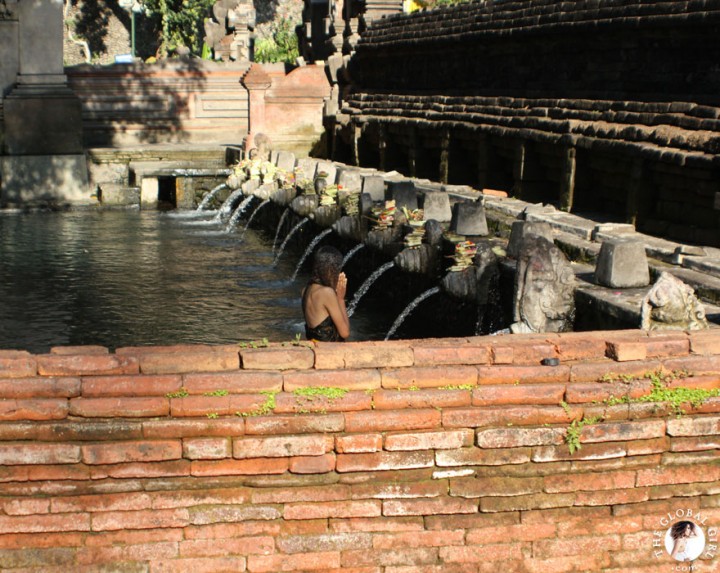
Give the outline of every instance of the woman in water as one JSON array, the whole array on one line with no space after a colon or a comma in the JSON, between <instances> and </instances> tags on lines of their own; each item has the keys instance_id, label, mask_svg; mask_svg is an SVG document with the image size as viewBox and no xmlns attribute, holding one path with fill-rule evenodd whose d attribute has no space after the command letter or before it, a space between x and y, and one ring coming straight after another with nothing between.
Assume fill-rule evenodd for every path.
<instances>
[{"instance_id":1,"label":"woman in water","mask_svg":"<svg viewBox=\"0 0 720 573\"><path fill-rule=\"evenodd\" d=\"M687 547L691 542L699 537L695 529L695 523L688 521L679 521L671 527L670 535L673 540L673 548L670 556L679 561L691 561L696 559L699 554L696 547Z\"/></svg>"},{"instance_id":2,"label":"woman in water","mask_svg":"<svg viewBox=\"0 0 720 573\"><path fill-rule=\"evenodd\" d=\"M312 275L308 284L303 291L302 304L305 321L306 336L308 340L328 341L333 342L343 341L350 336L350 327L345 302L347 283L346 275L341 272L343 255L333 247L327 246L319 248L314 257Z\"/></svg>"}]
</instances>

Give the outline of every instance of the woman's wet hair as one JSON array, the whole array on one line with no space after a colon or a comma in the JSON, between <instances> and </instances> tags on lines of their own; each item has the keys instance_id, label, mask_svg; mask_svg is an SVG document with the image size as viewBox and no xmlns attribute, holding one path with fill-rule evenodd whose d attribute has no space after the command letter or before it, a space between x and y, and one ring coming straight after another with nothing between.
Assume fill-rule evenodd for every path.
<instances>
[{"instance_id":1,"label":"woman's wet hair","mask_svg":"<svg viewBox=\"0 0 720 573\"><path fill-rule=\"evenodd\" d=\"M324 246L317 250L314 256L311 282L334 288L336 287L338 279L342 266L343 257L339 250L331 246Z\"/></svg>"},{"instance_id":2,"label":"woman's wet hair","mask_svg":"<svg viewBox=\"0 0 720 573\"><path fill-rule=\"evenodd\" d=\"M672 525L670 534L673 539L677 539L683 536L688 525L690 525L692 533L695 531L695 524L690 521L680 521Z\"/></svg>"}]
</instances>

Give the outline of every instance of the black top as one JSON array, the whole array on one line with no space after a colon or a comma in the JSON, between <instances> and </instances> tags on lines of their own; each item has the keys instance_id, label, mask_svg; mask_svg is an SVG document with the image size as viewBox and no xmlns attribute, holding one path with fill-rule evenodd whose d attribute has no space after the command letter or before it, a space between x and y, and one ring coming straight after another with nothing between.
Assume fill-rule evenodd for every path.
<instances>
[{"instance_id":1,"label":"black top","mask_svg":"<svg viewBox=\"0 0 720 573\"><path fill-rule=\"evenodd\" d=\"M341 337L333 321L331 316L327 316L320 324L312 328L311 328L306 321L305 326L306 339L311 340L316 340L326 342L343 342L345 339ZM305 311L306 297L308 293L310 284L314 284L312 280L304 290L302 302L303 312Z\"/></svg>"}]
</instances>

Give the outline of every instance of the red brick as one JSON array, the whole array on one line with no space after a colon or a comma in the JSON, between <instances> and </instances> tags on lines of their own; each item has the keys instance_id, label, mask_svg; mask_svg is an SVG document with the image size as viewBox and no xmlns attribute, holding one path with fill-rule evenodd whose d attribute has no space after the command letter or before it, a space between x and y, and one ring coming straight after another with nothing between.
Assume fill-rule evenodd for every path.
<instances>
[{"instance_id":1,"label":"red brick","mask_svg":"<svg viewBox=\"0 0 720 573\"><path fill-rule=\"evenodd\" d=\"M378 500L362 500L360 501L317 502L303 503L290 503L285 505L283 516L285 520L296 520L338 518L377 517L381 515L382 502Z\"/></svg>"},{"instance_id":2,"label":"red brick","mask_svg":"<svg viewBox=\"0 0 720 573\"><path fill-rule=\"evenodd\" d=\"M670 444L670 451L677 452L685 452L720 449L720 436L710 436L706 437L673 438Z\"/></svg>"},{"instance_id":3,"label":"red brick","mask_svg":"<svg viewBox=\"0 0 720 573\"><path fill-rule=\"evenodd\" d=\"M437 498L423 499L387 500L383 501L383 516L390 516L425 515L459 514L469 514L476 513L478 509L478 504L477 500L457 498L457 497L442 496Z\"/></svg>"},{"instance_id":4,"label":"red brick","mask_svg":"<svg viewBox=\"0 0 720 573\"><path fill-rule=\"evenodd\" d=\"M365 565L376 565L385 566L400 565L416 567L420 565L437 563L438 559L438 550L435 548L426 548L397 548L383 551L379 550L367 551L360 550L343 552L342 557L343 568L360 566Z\"/></svg>"},{"instance_id":5,"label":"red brick","mask_svg":"<svg viewBox=\"0 0 720 573\"><path fill-rule=\"evenodd\" d=\"M483 385L473 391L472 404L476 406L517 404L557 404L562 402L566 386L558 384L546 384L512 385L504 384L502 385Z\"/></svg>"},{"instance_id":6,"label":"red brick","mask_svg":"<svg viewBox=\"0 0 720 573\"><path fill-rule=\"evenodd\" d=\"M361 483L352 486L350 495L352 499L364 499L368 498L385 499L397 499L430 498L446 495L448 490L446 483L440 480L426 480L424 481L415 481L397 482L389 483L385 482L367 483Z\"/></svg>"},{"instance_id":7,"label":"red brick","mask_svg":"<svg viewBox=\"0 0 720 573\"><path fill-rule=\"evenodd\" d=\"M340 397L328 397L321 394L311 395L307 396L293 393L281 393L276 396L276 404L274 412L278 413L341 412L364 410L370 410L372 407L373 398L369 393L356 391L354 392L349 392Z\"/></svg>"},{"instance_id":8,"label":"red brick","mask_svg":"<svg viewBox=\"0 0 720 573\"><path fill-rule=\"evenodd\" d=\"M485 385L508 384L515 384L566 383L569 379L570 371L570 367L562 365L553 367L535 366L499 366L478 366L478 383L481 387Z\"/></svg>"},{"instance_id":9,"label":"red brick","mask_svg":"<svg viewBox=\"0 0 720 573\"><path fill-rule=\"evenodd\" d=\"M24 515L45 514L50 513L50 499L13 499L2 503L3 511L8 515Z\"/></svg>"},{"instance_id":10,"label":"red brick","mask_svg":"<svg viewBox=\"0 0 720 573\"><path fill-rule=\"evenodd\" d=\"M512 559L523 558L523 544L518 543L506 544L477 545L470 547L446 547L440 548L440 557L445 562L470 562L475 563L505 561Z\"/></svg>"},{"instance_id":11,"label":"red brick","mask_svg":"<svg viewBox=\"0 0 720 573\"><path fill-rule=\"evenodd\" d=\"M67 418L69 410L67 399L43 399L9 399L0 401L0 421L19 420L32 420L36 421L51 420L59 420Z\"/></svg>"},{"instance_id":12,"label":"red brick","mask_svg":"<svg viewBox=\"0 0 720 573\"><path fill-rule=\"evenodd\" d=\"M369 453L381 451L383 439L382 434L376 433L371 434L361 434L338 436L336 438L335 450L339 453Z\"/></svg>"},{"instance_id":13,"label":"red brick","mask_svg":"<svg viewBox=\"0 0 720 573\"><path fill-rule=\"evenodd\" d=\"M439 449L454 449L472 445L473 441L473 432L470 430L457 430L453 431L419 432L410 434L406 433L400 434L390 434L385 437L385 449L391 451L405 451Z\"/></svg>"},{"instance_id":14,"label":"red brick","mask_svg":"<svg viewBox=\"0 0 720 573\"><path fill-rule=\"evenodd\" d=\"M306 435L304 436L284 436L257 438L236 438L233 442L233 456L238 459L255 458L266 458L300 456L321 456L333 449L334 441L333 436L317 435Z\"/></svg>"},{"instance_id":15,"label":"red brick","mask_svg":"<svg viewBox=\"0 0 720 573\"><path fill-rule=\"evenodd\" d=\"M619 362L634 361L642 361L648 358L647 346L645 341L631 342L633 341L607 341L606 356Z\"/></svg>"},{"instance_id":16,"label":"red brick","mask_svg":"<svg viewBox=\"0 0 720 573\"><path fill-rule=\"evenodd\" d=\"M287 555L276 555L260 556L252 555L248 556L248 569L254 573L277 573L287 571L312 571L340 567L340 552L314 552L310 553Z\"/></svg>"},{"instance_id":17,"label":"red brick","mask_svg":"<svg viewBox=\"0 0 720 573\"><path fill-rule=\"evenodd\" d=\"M133 357L113 355L42 355L37 357L38 374L45 376L108 375L138 374L139 370L138 361Z\"/></svg>"},{"instance_id":18,"label":"red brick","mask_svg":"<svg viewBox=\"0 0 720 573\"><path fill-rule=\"evenodd\" d=\"M708 331L690 332L690 349L693 354L708 355L716 355L720 354L720 336L713 330Z\"/></svg>"},{"instance_id":19,"label":"red brick","mask_svg":"<svg viewBox=\"0 0 720 573\"><path fill-rule=\"evenodd\" d=\"M601 553L607 551L618 551L621 547L621 536L617 535L596 535L585 537L575 537L562 539L540 540L533 544L533 556L540 558L547 558L568 555L591 555Z\"/></svg>"},{"instance_id":20,"label":"red brick","mask_svg":"<svg viewBox=\"0 0 720 573\"><path fill-rule=\"evenodd\" d=\"M271 370L308 369L313 367L315 360L315 355L312 349L298 346L281 347L253 348L245 348L240 350L240 361L242 370Z\"/></svg>"},{"instance_id":21,"label":"red brick","mask_svg":"<svg viewBox=\"0 0 720 573\"><path fill-rule=\"evenodd\" d=\"M337 455L336 470L341 473L360 471L374 471L408 469L432 467L434 462L433 452L421 451L419 452L381 452L373 453L341 454Z\"/></svg>"},{"instance_id":22,"label":"red brick","mask_svg":"<svg viewBox=\"0 0 720 573\"><path fill-rule=\"evenodd\" d=\"M241 573L246 571L246 558L237 556L239 557L192 558L174 559L166 560L162 559L152 560L152 573L186 573L190 571L194 573Z\"/></svg>"},{"instance_id":23,"label":"red brick","mask_svg":"<svg viewBox=\"0 0 720 573\"><path fill-rule=\"evenodd\" d=\"M487 477L451 479L450 484L450 489L451 495L466 498L472 498L490 496L512 496L523 495L542 492L543 488L543 478L537 477Z\"/></svg>"},{"instance_id":24,"label":"red brick","mask_svg":"<svg viewBox=\"0 0 720 573\"><path fill-rule=\"evenodd\" d=\"M622 489L607 491L577 492L575 504L579 506L583 505L598 506L612 506L620 504L635 503L640 503L649 499L649 492L647 488L634 488L632 489Z\"/></svg>"},{"instance_id":25,"label":"red brick","mask_svg":"<svg viewBox=\"0 0 720 573\"><path fill-rule=\"evenodd\" d=\"M184 527L189 524L189 515L187 509L182 508L178 509L127 511L99 513L92 514L92 531L122 530L129 529L147 529Z\"/></svg>"},{"instance_id":26,"label":"red brick","mask_svg":"<svg viewBox=\"0 0 720 573\"><path fill-rule=\"evenodd\" d=\"M478 563L443 563L442 565L406 566L389 566L384 568L384 573L478 573ZM507 573L514 573L508 570ZM508 564L506 562L504 566Z\"/></svg>"},{"instance_id":27,"label":"red brick","mask_svg":"<svg viewBox=\"0 0 720 573\"><path fill-rule=\"evenodd\" d=\"M595 336L587 332L576 332L572 333L560 333L555 342L558 352L558 357L562 363L583 360L588 361L604 357L606 348L605 339L605 333L599 332L600 336Z\"/></svg>"},{"instance_id":28,"label":"red brick","mask_svg":"<svg viewBox=\"0 0 720 573\"><path fill-rule=\"evenodd\" d=\"M21 383L16 379L0 379L0 398L7 399L11 398L20 399L57 398L68 398L75 397L80 395L80 378L26 378Z\"/></svg>"},{"instance_id":29,"label":"red brick","mask_svg":"<svg viewBox=\"0 0 720 573\"><path fill-rule=\"evenodd\" d=\"M569 492L578 491L594 491L605 490L626 489L634 487L636 478L636 472L632 471L616 471L614 472L590 473L577 473L545 476L545 491L549 493Z\"/></svg>"},{"instance_id":30,"label":"red brick","mask_svg":"<svg viewBox=\"0 0 720 573\"><path fill-rule=\"evenodd\" d=\"M394 389L399 388L407 389L412 388L431 388L476 385L478 378L476 366L445 366L443 367L412 367L390 370L382 370L382 387Z\"/></svg>"},{"instance_id":31,"label":"red brick","mask_svg":"<svg viewBox=\"0 0 720 573\"><path fill-rule=\"evenodd\" d=\"M6 443L0 444L0 464L5 465L62 464L72 464L80 462L80 447L72 444L32 443L23 442L14 444Z\"/></svg>"},{"instance_id":32,"label":"red brick","mask_svg":"<svg viewBox=\"0 0 720 573\"><path fill-rule=\"evenodd\" d=\"M245 433L249 435L254 434L291 434L314 433L320 432L327 433L342 432L345 427L345 420L344 415L337 413L322 415L318 414L298 415L280 415L249 417L245 419Z\"/></svg>"},{"instance_id":33,"label":"red brick","mask_svg":"<svg viewBox=\"0 0 720 573\"><path fill-rule=\"evenodd\" d=\"M30 356L19 355L7 357L0 356L0 378L29 378L37 375L38 369L36 358Z\"/></svg>"},{"instance_id":34,"label":"red brick","mask_svg":"<svg viewBox=\"0 0 720 573\"><path fill-rule=\"evenodd\" d=\"M204 505L190 508L190 522L194 525L205 525L215 523L231 523L261 520L268 520L268 521L280 519L282 515L279 508L272 506L227 504L229 505Z\"/></svg>"},{"instance_id":35,"label":"red brick","mask_svg":"<svg viewBox=\"0 0 720 573\"><path fill-rule=\"evenodd\" d=\"M464 339L434 339L428 340L413 341L414 366L455 365L490 364L492 359L490 343L470 344Z\"/></svg>"},{"instance_id":36,"label":"red brick","mask_svg":"<svg viewBox=\"0 0 720 573\"><path fill-rule=\"evenodd\" d=\"M332 472L335 468L336 460L335 455L331 453L320 456L303 456L291 458L289 464L289 472L297 474L320 474Z\"/></svg>"},{"instance_id":37,"label":"red brick","mask_svg":"<svg viewBox=\"0 0 720 573\"><path fill-rule=\"evenodd\" d=\"M617 362L610 359L606 359L590 363L585 363L575 364L571 366L570 380L573 382L595 382L605 380L619 379L620 376L629 377L642 378L649 372L654 372L661 368L661 362L658 360L654 360L623 362Z\"/></svg>"},{"instance_id":38,"label":"red brick","mask_svg":"<svg viewBox=\"0 0 720 573\"><path fill-rule=\"evenodd\" d=\"M77 550L74 560L85 569L93 569L93 565L101 566L109 563L141 561L154 559L173 558L177 557L177 543L159 543L133 544L135 545L82 547Z\"/></svg>"},{"instance_id":39,"label":"red brick","mask_svg":"<svg viewBox=\"0 0 720 573\"><path fill-rule=\"evenodd\" d=\"M167 416L170 412L169 399L162 397L133 397L129 398L74 398L70 400L70 415L87 418L100 417L118 417L129 418L146 417Z\"/></svg>"},{"instance_id":40,"label":"red brick","mask_svg":"<svg viewBox=\"0 0 720 573\"><path fill-rule=\"evenodd\" d=\"M253 537L245 537L225 539L220 544L215 540L206 540L202 539L190 540L186 540L179 543L180 556L185 557L212 557L232 555L247 555L251 554L268 555L274 553L274 548L275 542L272 536L255 536Z\"/></svg>"},{"instance_id":41,"label":"red brick","mask_svg":"<svg viewBox=\"0 0 720 573\"><path fill-rule=\"evenodd\" d=\"M349 532L356 531L379 532L422 532L424 529L424 521L422 517L377 517L373 518L330 519L330 530L337 532Z\"/></svg>"},{"instance_id":42,"label":"red brick","mask_svg":"<svg viewBox=\"0 0 720 573\"><path fill-rule=\"evenodd\" d=\"M52 513L76 513L87 512L94 513L101 512L141 510L150 509L151 505L151 498L147 493L137 492L133 492L130 494L124 492L115 494L109 493L94 495L84 495L60 497L55 497L50 500Z\"/></svg>"},{"instance_id":43,"label":"red brick","mask_svg":"<svg viewBox=\"0 0 720 573\"><path fill-rule=\"evenodd\" d=\"M90 531L90 518L89 514L83 513L75 514L49 515L13 516L0 516L0 534L25 533L39 533L46 534L56 532Z\"/></svg>"},{"instance_id":44,"label":"red brick","mask_svg":"<svg viewBox=\"0 0 720 573\"><path fill-rule=\"evenodd\" d=\"M373 405L375 409L398 409L446 408L467 406L471 405L471 391L464 389L420 389L407 391L387 390L378 390L372 394Z\"/></svg>"},{"instance_id":45,"label":"red brick","mask_svg":"<svg viewBox=\"0 0 720 573\"><path fill-rule=\"evenodd\" d=\"M442 425L447 428L492 426L513 424L534 425L539 424L539 412L537 407L527 406L507 406L505 407L461 408L445 410L442 413Z\"/></svg>"},{"instance_id":46,"label":"red brick","mask_svg":"<svg viewBox=\"0 0 720 573\"><path fill-rule=\"evenodd\" d=\"M61 355L105 355L109 354L109 349L106 347L98 345L78 345L74 346L55 346L50 349L50 354Z\"/></svg>"},{"instance_id":47,"label":"red brick","mask_svg":"<svg viewBox=\"0 0 720 573\"><path fill-rule=\"evenodd\" d=\"M393 368L413 365L414 357L410 344L404 341L390 341L382 343L369 342L331 343L317 342L315 348L315 369L339 369L346 368L351 369L374 368L380 367L387 368Z\"/></svg>"},{"instance_id":48,"label":"red brick","mask_svg":"<svg viewBox=\"0 0 720 573\"><path fill-rule=\"evenodd\" d=\"M240 367L239 348L231 346L225 346L209 347L184 345L175 347L121 348L116 350L116 354L131 356L138 360L142 374L177 374L201 372L217 372L238 370Z\"/></svg>"},{"instance_id":49,"label":"red brick","mask_svg":"<svg viewBox=\"0 0 720 573\"><path fill-rule=\"evenodd\" d=\"M350 493L350 486L339 484L332 484L332 486L324 485L312 486L273 488L256 488L252 490L252 503L257 504L272 504L294 502L318 502L348 500L351 498Z\"/></svg>"},{"instance_id":50,"label":"red brick","mask_svg":"<svg viewBox=\"0 0 720 573\"><path fill-rule=\"evenodd\" d=\"M182 443L183 457L191 460L198 459L223 459L232 457L232 444L231 440L227 438L217 437L209 438L194 438L184 439Z\"/></svg>"},{"instance_id":51,"label":"red brick","mask_svg":"<svg viewBox=\"0 0 720 573\"><path fill-rule=\"evenodd\" d=\"M151 505L153 509L166 509L210 505L246 504L250 502L251 494L249 488L233 487L225 487L214 489L197 489L162 491L154 492L150 493Z\"/></svg>"},{"instance_id":52,"label":"red brick","mask_svg":"<svg viewBox=\"0 0 720 573\"><path fill-rule=\"evenodd\" d=\"M267 402L267 396L262 394L229 394L224 396L190 396L170 399L170 410L172 416L185 417L197 417L211 415L229 416L256 411Z\"/></svg>"},{"instance_id":53,"label":"red brick","mask_svg":"<svg viewBox=\"0 0 720 573\"><path fill-rule=\"evenodd\" d=\"M511 539L517 541L535 541L539 539L555 538L557 534L557 528L555 523L547 523L545 524L537 524L532 527L523 524L519 524L491 527L486 527L479 529L472 529L467 532L466 541L466 545L486 545L494 543L501 543Z\"/></svg>"},{"instance_id":54,"label":"red brick","mask_svg":"<svg viewBox=\"0 0 720 573\"><path fill-rule=\"evenodd\" d=\"M509 364L513 364L514 353L514 349L510 346L504 346L500 344L495 344L491 346L490 352L492 364L498 365Z\"/></svg>"},{"instance_id":55,"label":"red brick","mask_svg":"<svg viewBox=\"0 0 720 573\"><path fill-rule=\"evenodd\" d=\"M567 573L579 571L588 571L608 573L607 565L609 561L607 553L599 553L597 554L587 554L576 556L569 556L543 559L535 558L524 560L523 564L526 569L527 573ZM625 571L622 573L636 573L638 572Z\"/></svg>"},{"instance_id":56,"label":"red brick","mask_svg":"<svg viewBox=\"0 0 720 573\"><path fill-rule=\"evenodd\" d=\"M625 445L616 443L601 443L583 445L581 449L570 454L568 446L541 446L534 448L532 456L532 461L537 462L548 462L568 460L597 460L623 457L627 454Z\"/></svg>"},{"instance_id":57,"label":"red brick","mask_svg":"<svg viewBox=\"0 0 720 573\"><path fill-rule=\"evenodd\" d=\"M419 409L414 411L392 410L381 410L354 412L345 413L345 432L363 432L426 429L432 429L440 427L441 413L434 409Z\"/></svg>"},{"instance_id":58,"label":"red brick","mask_svg":"<svg viewBox=\"0 0 720 573\"><path fill-rule=\"evenodd\" d=\"M581 432L580 437L582 443L617 441L644 440L661 437L665 436L665 420L649 420L647 421L618 422L591 424L584 427Z\"/></svg>"},{"instance_id":59,"label":"red brick","mask_svg":"<svg viewBox=\"0 0 720 573\"><path fill-rule=\"evenodd\" d=\"M90 471L88 467L74 465L36 465L0 466L0 482L48 481L65 480L80 481L90 479Z\"/></svg>"},{"instance_id":60,"label":"red brick","mask_svg":"<svg viewBox=\"0 0 720 573\"><path fill-rule=\"evenodd\" d=\"M696 375L716 374L720 373L720 354L702 355L701 354L675 358L667 358L662 361L665 370L670 371L683 371L690 372Z\"/></svg>"},{"instance_id":61,"label":"red brick","mask_svg":"<svg viewBox=\"0 0 720 573\"><path fill-rule=\"evenodd\" d=\"M480 499L480 512L495 512L524 511L547 508L565 507L569 507L573 505L575 498L575 493L565 494L554 494L536 493L536 494L512 496L490 497Z\"/></svg>"},{"instance_id":62,"label":"red brick","mask_svg":"<svg viewBox=\"0 0 720 573\"><path fill-rule=\"evenodd\" d=\"M423 519L426 526L426 530L432 531L439 530L452 530L461 529L470 530L480 528L500 528L512 525L516 525L520 523L520 512L510 512L503 514L461 514L449 515L427 516Z\"/></svg>"},{"instance_id":63,"label":"red brick","mask_svg":"<svg viewBox=\"0 0 720 573\"><path fill-rule=\"evenodd\" d=\"M563 428L514 428L494 428L477 430L477 445L481 448L511 448L523 446L552 445L559 445L563 443L566 430Z\"/></svg>"},{"instance_id":64,"label":"red brick","mask_svg":"<svg viewBox=\"0 0 720 573\"><path fill-rule=\"evenodd\" d=\"M184 386L190 395L225 390L231 394L258 394L264 392L278 392L282 390L283 378L282 374L278 372L254 372L239 371L235 372L199 373L188 373L183 376Z\"/></svg>"},{"instance_id":65,"label":"red brick","mask_svg":"<svg viewBox=\"0 0 720 573\"><path fill-rule=\"evenodd\" d=\"M82 545L85 535L81 533L64 532L58 533L31 533L25 534L19 533L7 534L0 536L0 548L7 549L46 547L52 548L57 547L77 547Z\"/></svg>"},{"instance_id":66,"label":"red brick","mask_svg":"<svg viewBox=\"0 0 720 573\"><path fill-rule=\"evenodd\" d=\"M169 541L177 542L183 540L183 531L175 529L157 529L155 530L147 530L109 531L87 536L84 541L85 546L131 545L145 543Z\"/></svg>"},{"instance_id":67,"label":"red brick","mask_svg":"<svg viewBox=\"0 0 720 573\"><path fill-rule=\"evenodd\" d=\"M372 546L372 537L369 533L353 532L351 533L326 533L314 535L297 535L277 538L277 547L281 553L292 554L325 551L340 551L364 548L369 550Z\"/></svg>"},{"instance_id":68,"label":"red brick","mask_svg":"<svg viewBox=\"0 0 720 573\"><path fill-rule=\"evenodd\" d=\"M213 476L250 475L283 474L287 471L289 462L287 458L281 458L269 459L259 458L257 459L235 460L209 461L193 461L191 465L191 475L204 477Z\"/></svg>"},{"instance_id":69,"label":"red brick","mask_svg":"<svg viewBox=\"0 0 720 573\"><path fill-rule=\"evenodd\" d=\"M84 377L82 383L82 394L84 398L99 397L130 397L153 396L164 396L169 393L178 391L182 385L182 380L180 376L152 376L137 375L133 376L120 376Z\"/></svg>"},{"instance_id":70,"label":"red brick","mask_svg":"<svg viewBox=\"0 0 720 573\"><path fill-rule=\"evenodd\" d=\"M515 448L511 449L505 448L498 450L485 450L474 448L463 448L455 450L439 451L436 454L436 465L440 467L478 466L493 466L513 464L521 464L529 462L531 452L530 448Z\"/></svg>"},{"instance_id":71,"label":"red brick","mask_svg":"<svg viewBox=\"0 0 720 573\"><path fill-rule=\"evenodd\" d=\"M108 442L100 444L81 445L83 462L90 465L107 464L114 464L128 462L143 462L164 461L182 458L182 446L180 440L146 441L139 442Z\"/></svg>"},{"instance_id":72,"label":"red brick","mask_svg":"<svg viewBox=\"0 0 720 573\"><path fill-rule=\"evenodd\" d=\"M650 469L638 469L637 487L661 485L716 481L720 479L720 465L716 464L695 464L685 467L662 467Z\"/></svg>"},{"instance_id":73,"label":"red brick","mask_svg":"<svg viewBox=\"0 0 720 573\"><path fill-rule=\"evenodd\" d=\"M214 436L221 437L243 436L245 423L244 418L234 417L228 420L216 419L208 419L192 420L186 419L152 420L142 421L142 434L144 438L152 439L179 438L210 437Z\"/></svg>"},{"instance_id":74,"label":"red brick","mask_svg":"<svg viewBox=\"0 0 720 573\"><path fill-rule=\"evenodd\" d=\"M652 454L663 453L670 450L670 439L666 436L654 439L636 440L627 442L627 453L628 457L635 456L647 456Z\"/></svg>"},{"instance_id":75,"label":"red brick","mask_svg":"<svg viewBox=\"0 0 720 573\"><path fill-rule=\"evenodd\" d=\"M646 343L647 349L647 356L653 358L659 357L680 356L688 355L690 351L690 340L686 332L677 332L649 331Z\"/></svg>"},{"instance_id":76,"label":"red brick","mask_svg":"<svg viewBox=\"0 0 720 573\"><path fill-rule=\"evenodd\" d=\"M381 550L392 549L396 547L436 547L443 546L464 545L465 532L461 530L453 531L421 531L375 534L372 539L373 548Z\"/></svg>"},{"instance_id":77,"label":"red brick","mask_svg":"<svg viewBox=\"0 0 720 573\"><path fill-rule=\"evenodd\" d=\"M302 388L318 387L339 388L347 390L367 390L381 388L381 378L379 370L365 369L358 369L354 370L313 370L283 373L284 389L287 393Z\"/></svg>"},{"instance_id":78,"label":"red brick","mask_svg":"<svg viewBox=\"0 0 720 573\"><path fill-rule=\"evenodd\" d=\"M619 399L624 397L637 398L649 394L652 389L652 385L649 380L638 380L625 383L620 382L598 383L578 383L568 385L565 396L565 401L570 404L577 403L582 403L603 402L611 398Z\"/></svg>"},{"instance_id":79,"label":"red brick","mask_svg":"<svg viewBox=\"0 0 720 573\"><path fill-rule=\"evenodd\" d=\"M191 462L187 460L171 460L173 461L151 462L136 462L94 466L90 466L91 475L91 479L96 480L109 478L124 479L143 479L160 478L185 477L190 475Z\"/></svg>"}]
</instances>

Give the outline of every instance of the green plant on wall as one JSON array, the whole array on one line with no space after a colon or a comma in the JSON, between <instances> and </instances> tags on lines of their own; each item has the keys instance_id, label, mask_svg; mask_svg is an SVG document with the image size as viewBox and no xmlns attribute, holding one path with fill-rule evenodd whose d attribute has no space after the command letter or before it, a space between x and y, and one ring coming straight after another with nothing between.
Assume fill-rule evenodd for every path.
<instances>
[{"instance_id":1,"label":"green plant on wall","mask_svg":"<svg viewBox=\"0 0 720 573\"><path fill-rule=\"evenodd\" d=\"M148 14L159 19L161 28L160 47L158 51L158 56L165 57L169 53L183 46L188 48L192 54L201 55L203 47L202 42L202 34L204 19L210 15L209 11L215 0L144 0L143 4Z\"/></svg>"},{"instance_id":2,"label":"green plant on wall","mask_svg":"<svg viewBox=\"0 0 720 573\"><path fill-rule=\"evenodd\" d=\"M298 42L297 36L290 20L284 18L277 21L275 25L271 36L259 39L255 42L254 61L262 63L294 63L299 55Z\"/></svg>"}]
</instances>

